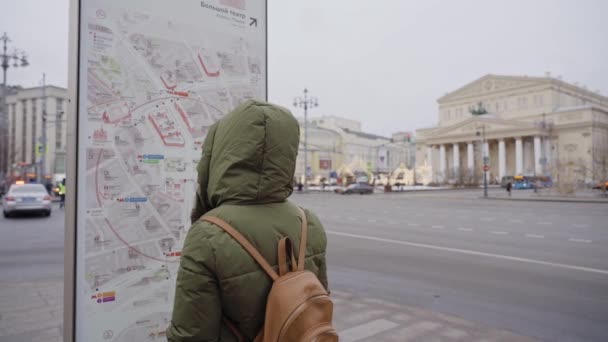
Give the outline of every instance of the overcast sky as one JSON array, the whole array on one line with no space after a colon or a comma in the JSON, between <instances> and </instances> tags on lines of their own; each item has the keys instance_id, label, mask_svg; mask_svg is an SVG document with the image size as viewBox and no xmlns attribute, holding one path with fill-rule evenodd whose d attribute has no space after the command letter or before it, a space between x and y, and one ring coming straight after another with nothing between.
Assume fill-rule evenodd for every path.
<instances>
[{"instance_id":1,"label":"overcast sky","mask_svg":"<svg viewBox=\"0 0 608 342\"><path fill-rule=\"evenodd\" d=\"M269 0L269 100L292 108L293 99L307 86L320 105L310 115L337 115L362 121L364 131L386 135L393 132L431 126L437 122L437 98L486 74L543 76L546 71L563 76L565 81L581 83L608 95L608 1L596 0L510 0L498 1L478 0L454 1L432 0L417 1L395 0ZM6 31L13 40L10 46L27 51L32 65L23 69L9 69L8 84L37 85L46 71L48 84L67 86L68 0L3 0L0 15L0 33Z\"/></svg>"}]
</instances>

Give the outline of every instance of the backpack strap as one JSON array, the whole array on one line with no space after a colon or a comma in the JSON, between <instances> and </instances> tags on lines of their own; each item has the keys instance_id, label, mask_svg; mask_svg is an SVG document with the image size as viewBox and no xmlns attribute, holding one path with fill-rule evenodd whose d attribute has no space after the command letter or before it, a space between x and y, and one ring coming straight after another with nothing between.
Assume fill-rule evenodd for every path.
<instances>
[{"instance_id":1,"label":"backpack strap","mask_svg":"<svg viewBox=\"0 0 608 342\"><path fill-rule=\"evenodd\" d=\"M302 223L301 226L301 240L299 248L299 252L297 270L302 272L304 269L307 240L308 230L308 224L306 214L302 208L298 207L299 212Z\"/></svg>"},{"instance_id":2,"label":"backpack strap","mask_svg":"<svg viewBox=\"0 0 608 342\"><path fill-rule=\"evenodd\" d=\"M275 282L279 277L272 267L267 261L251 243L240 233L233 227L222 219L212 216L203 216L201 220L209 222L221 228L239 243L254 259Z\"/></svg>"},{"instance_id":3,"label":"backpack strap","mask_svg":"<svg viewBox=\"0 0 608 342\"><path fill-rule=\"evenodd\" d=\"M289 272L289 269L287 261L288 256L292 257L291 258L291 271L296 271L297 265L293 249L292 241L288 237L284 237L279 241L278 248L279 275L282 277Z\"/></svg>"}]
</instances>

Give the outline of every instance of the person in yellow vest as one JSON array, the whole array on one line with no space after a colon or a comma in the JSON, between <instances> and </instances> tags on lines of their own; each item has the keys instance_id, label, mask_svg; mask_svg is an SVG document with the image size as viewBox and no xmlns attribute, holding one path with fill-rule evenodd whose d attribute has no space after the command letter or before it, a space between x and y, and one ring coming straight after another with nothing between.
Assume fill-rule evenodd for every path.
<instances>
[{"instance_id":1,"label":"person in yellow vest","mask_svg":"<svg viewBox=\"0 0 608 342\"><path fill-rule=\"evenodd\" d=\"M60 208L64 208L65 202L65 195L66 191L65 182L66 182L65 178L59 183L58 188L59 188L60 204Z\"/></svg>"}]
</instances>

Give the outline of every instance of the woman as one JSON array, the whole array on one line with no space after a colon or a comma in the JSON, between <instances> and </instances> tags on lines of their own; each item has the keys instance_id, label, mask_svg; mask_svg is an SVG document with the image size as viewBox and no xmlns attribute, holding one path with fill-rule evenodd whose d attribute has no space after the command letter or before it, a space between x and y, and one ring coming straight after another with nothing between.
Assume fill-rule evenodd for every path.
<instances>
[{"instance_id":1,"label":"woman","mask_svg":"<svg viewBox=\"0 0 608 342\"><path fill-rule=\"evenodd\" d=\"M195 208L192 213L192 225L186 238L177 280L173 316L167 334L169 342L188 341L238 341L228 325L232 325L248 340L253 340L263 326L266 300L273 282L245 250L219 227L199 219L202 215L215 216L234 226L262 255L273 266L277 266L277 244L282 237L289 236L295 246L299 246L301 223L298 217L298 208L287 200L293 190L292 185L300 136L298 123L289 111L281 107L261 102L247 101L210 128L204 144L203 156L198 166L198 189ZM307 210L308 236L305 267L316 275L327 290L326 263L325 259L326 237L324 229L316 216Z\"/></svg>"}]
</instances>

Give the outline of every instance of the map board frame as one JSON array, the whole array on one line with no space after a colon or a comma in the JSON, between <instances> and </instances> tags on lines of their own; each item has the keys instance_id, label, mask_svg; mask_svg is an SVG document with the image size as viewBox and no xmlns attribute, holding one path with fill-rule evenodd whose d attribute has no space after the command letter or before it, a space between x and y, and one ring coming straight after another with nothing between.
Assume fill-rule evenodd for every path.
<instances>
[{"instance_id":1,"label":"map board frame","mask_svg":"<svg viewBox=\"0 0 608 342\"><path fill-rule=\"evenodd\" d=\"M84 261L82 254L82 246L77 245L82 238L84 227L77 226L82 220L81 216L85 215L86 204L82 202L82 197L86 195L86 190L81 186L85 184L82 165L87 146L82 146L83 136L87 134L82 129L88 114L81 111L87 99L80 99L84 92L81 87L87 87L88 83L82 84L82 71L86 72L86 66L82 65L81 60L88 51L82 51L82 42L84 34L81 30L83 23L83 8L97 0L70 0L69 19L68 93L67 142L67 155L66 159L67 185L65 212L64 288L63 337L64 342L79 342L87 340L79 335L79 328L77 324L77 316L86 314L79 311L79 301L83 300L84 294L77 295L78 285L78 272ZM248 17L243 17L244 25L258 25L263 26L259 33L263 40L263 73L260 77L264 83L262 100L267 100L268 96L268 5L267 0L210 0L206 1L188 0L194 3L206 4L229 3L253 3L263 7L263 18L259 17L255 21ZM159 2L170 2L165 0L147 0L148 3ZM112 341L114 337L110 336L105 340Z\"/></svg>"}]
</instances>

